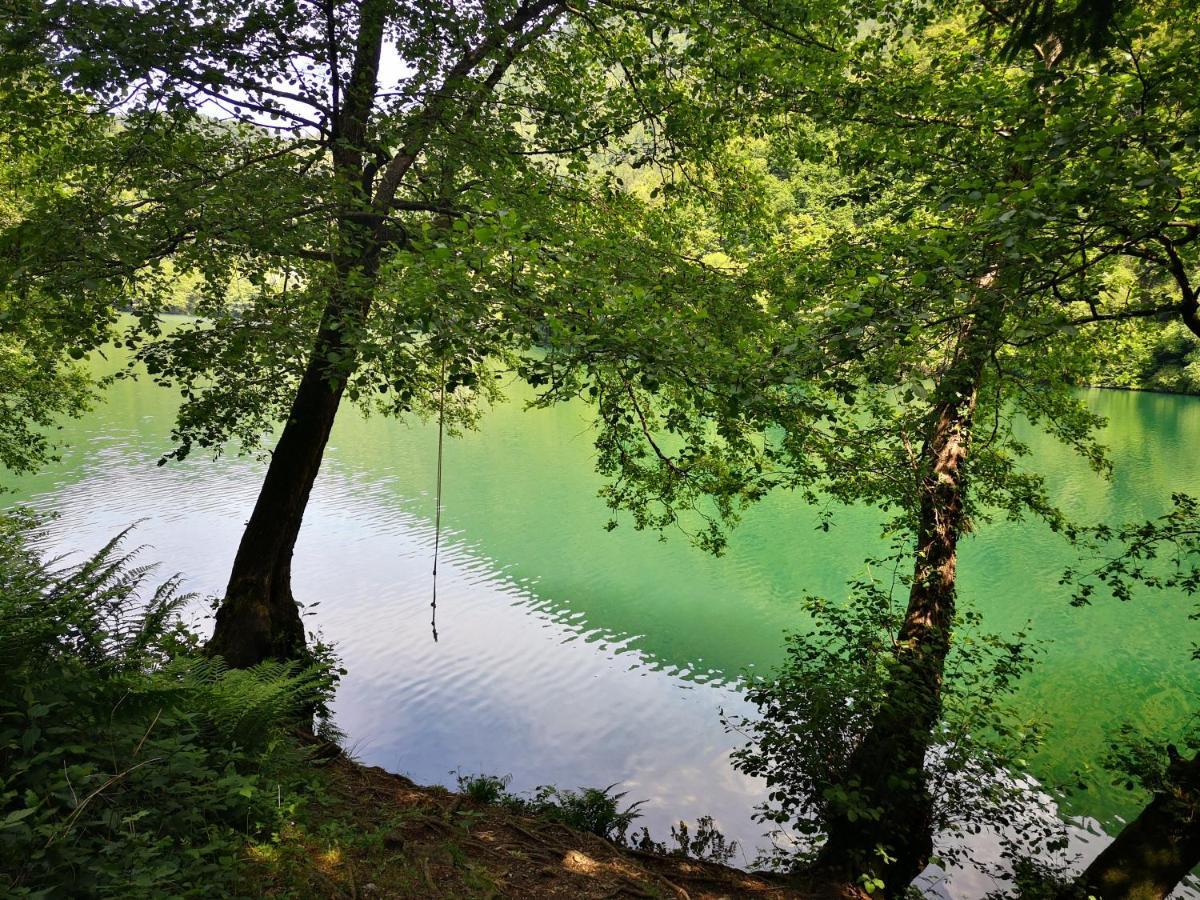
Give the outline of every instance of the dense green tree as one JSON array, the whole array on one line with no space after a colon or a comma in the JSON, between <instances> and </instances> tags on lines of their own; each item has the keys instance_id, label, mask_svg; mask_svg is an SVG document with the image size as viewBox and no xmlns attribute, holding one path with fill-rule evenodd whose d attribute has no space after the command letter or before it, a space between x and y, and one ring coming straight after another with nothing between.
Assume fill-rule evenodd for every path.
<instances>
[{"instance_id":1,"label":"dense green tree","mask_svg":"<svg viewBox=\"0 0 1200 900\"><path fill-rule=\"evenodd\" d=\"M1186 3L1109 4L1074 33L1078 12L1053 5L737 3L661 4L518 2L437 7L396 3L22 3L10 8L5 77L40 67L106 124L82 150L69 189L40 196L4 234L4 291L90 311L103 336L118 300L139 318L127 338L154 375L183 388L177 455L237 438L254 450L273 423L284 423L220 611L212 648L238 665L299 652L305 641L289 584L292 546L342 396L393 412L426 411L445 389L454 420L468 420L496 365L515 365L549 403L581 394L595 404L608 501L646 527L683 526L714 550L741 507L775 488L884 508L908 543L905 609L887 627L886 651L873 657L872 705L838 764L811 782L823 840L816 871L899 894L932 856L936 784L927 764L946 713L948 665L957 632L958 541L993 515L1035 516L1064 529L1013 425L1030 420L1105 469L1093 418L1070 388L1095 370L1096 335L1116 323L1171 317L1200 334L1195 276L1200 248L1196 31L1200 23ZM196 279L202 323L163 335L157 320L180 275ZM657 175L632 191L615 178L647 165ZM742 111L741 136L730 140L727 112ZM68 335L50 347L91 348Z\"/></svg>"},{"instance_id":2,"label":"dense green tree","mask_svg":"<svg viewBox=\"0 0 1200 900\"><path fill-rule=\"evenodd\" d=\"M0 465L15 471L33 470L53 455L55 445L49 432L61 416L77 414L86 409L94 387L74 360L103 340L106 322L110 321L110 299L97 290L91 303L71 306L52 294L32 289L0 292ZM72 153L99 138L81 108L31 73L0 87L0 232L20 228L30 210L69 189Z\"/></svg>"},{"instance_id":3,"label":"dense green tree","mask_svg":"<svg viewBox=\"0 0 1200 900\"><path fill-rule=\"evenodd\" d=\"M1195 12L1172 4L1145 4L1111 24L1119 38L1095 59L1047 38L1013 55L977 26L981 12L975 5L857 10L876 24L839 43L792 6L771 9L771 26L714 35L713 40L739 49L740 78L753 89L771 143L766 164L785 176L818 158L840 173L845 189L834 199L805 188L772 212L780 228L756 234L746 227L720 230L719 247L741 263L770 323L728 366L698 366L702 374L632 392L612 366L596 364L591 385L607 415L600 445L617 480L610 499L636 510L639 523L672 524L683 509L715 495L718 519L774 486L800 487L817 496L881 505L895 512L894 526L912 536L908 607L895 633L888 689L843 767L823 786L821 870L850 881L863 874L898 895L929 860L932 848L931 787L925 765L942 710L946 658L955 634L957 546L962 536L996 513L1039 516L1058 529L1065 523L1022 458L1028 451L1012 429L1019 418L1034 422L1104 468L1103 455L1089 437L1096 422L1070 388L1091 366L1092 334L1116 321L1170 314L1196 328L1197 202ZM1131 267L1137 278L1171 284L1170 292L1112 290ZM830 227L837 206L853 207L851 227ZM796 123L805 119L824 123L822 140ZM821 52L841 56L838 66L813 64ZM807 202L815 222L795 220Z\"/></svg>"},{"instance_id":4,"label":"dense green tree","mask_svg":"<svg viewBox=\"0 0 1200 900\"><path fill-rule=\"evenodd\" d=\"M657 165L667 174L717 140L727 98L690 76L699 55L652 12L614 4L516 0L465 5L390 2L97 2L8 3L4 43L8 80L33 67L46 71L98 116L116 117L103 146L77 160L74 189L47 199L5 236L4 290L15 295L35 290L85 305L98 290L117 294L138 318L126 338L155 377L180 386L185 400L176 433L179 457L195 446L218 450L231 436L258 451L264 432L282 421L260 495L244 532L211 644L235 666L300 653L305 637L289 581L292 550L342 396L392 411L427 408L444 386L451 416L468 416L473 397L487 397L490 367L508 352L527 349L554 329L547 310L619 304L619 284L680 280L690 263L669 252L670 227L631 228L639 201L596 170ZM199 323L163 335L157 319L181 276L197 279Z\"/></svg>"}]
</instances>

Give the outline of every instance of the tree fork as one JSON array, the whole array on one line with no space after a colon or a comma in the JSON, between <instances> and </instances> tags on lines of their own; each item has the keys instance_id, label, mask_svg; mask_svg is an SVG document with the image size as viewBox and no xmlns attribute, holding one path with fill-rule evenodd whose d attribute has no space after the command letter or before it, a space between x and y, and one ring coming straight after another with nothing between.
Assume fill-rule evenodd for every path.
<instances>
[{"instance_id":1,"label":"tree fork","mask_svg":"<svg viewBox=\"0 0 1200 900\"><path fill-rule=\"evenodd\" d=\"M312 352L238 550L208 649L237 667L248 667L268 658L301 658L306 652L304 628L291 589L291 561L304 513L345 388L354 370L357 354L346 338L346 325L367 318L383 249L396 241L397 229L388 219L398 188L451 102L453 87L466 79L490 57L500 55L484 86L491 90L521 49L547 30L566 8L556 0L541 0L521 5L517 11L477 45L468 49L446 75L446 89L430 99L413 121L398 152L379 171L369 146L371 108L377 97L378 73L389 6L388 0L362 0L352 70L345 84L344 101L331 125L330 147L334 170L346 191L345 204L336 217L338 247L329 255L335 270L335 281ZM336 75L336 43L330 46L335 91L343 88ZM374 196L368 195L378 173Z\"/></svg>"},{"instance_id":2,"label":"tree fork","mask_svg":"<svg viewBox=\"0 0 1200 900\"><path fill-rule=\"evenodd\" d=\"M345 338L347 318L365 319L369 307L380 247L377 231L355 214L355 207L363 205L362 165L370 110L375 98L387 8L386 0L365 0L361 10L353 66L346 90L345 104L331 125L333 166L349 192L350 208L341 211L336 222L341 252L334 254L335 281L307 364L236 555L224 599L217 612L214 633L206 649L236 667L249 667L269 658L300 659L306 654L305 630L291 588L291 562L302 521L348 379L353 372L356 354Z\"/></svg>"}]
</instances>

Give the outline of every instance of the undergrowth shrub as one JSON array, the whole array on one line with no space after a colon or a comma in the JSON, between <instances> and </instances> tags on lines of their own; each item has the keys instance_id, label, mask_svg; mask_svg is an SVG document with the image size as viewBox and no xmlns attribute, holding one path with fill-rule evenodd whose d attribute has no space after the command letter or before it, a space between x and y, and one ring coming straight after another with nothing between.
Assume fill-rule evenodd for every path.
<instances>
[{"instance_id":1,"label":"undergrowth shrub","mask_svg":"<svg viewBox=\"0 0 1200 900\"><path fill-rule=\"evenodd\" d=\"M622 809L620 804L628 792L612 792L616 784L603 788L584 788L577 791L562 789L552 786L543 786L537 789L530 803L535 814L552 821L557 821L579 830L592 833L621 845L626 845L629 828L640 815L638 809L646 801L637 801Z\"/></svg>"},{"instance_id":2,"label":"undergrowth shrub","mask_svg":"<svg viewBox=\"0 0 1200 900\"><path fill-rule=\"evenodd\" d=\"M512 779L512 775L498 776L483 774L475 775L456 773L459 791L475 802L484 805L505 805L512 808L515 801L524 803L506 790Z\"/></svg>"},{"instance_id":3,"label":"undergrowth shrub","mask_svg":"<svg viewBox=\"0 0 1200 900\"><path fill-rule=\"evenodd\" d=\"M896 642L905 606L874 580L854 581L849 602L842 604L811 596L804 601L814 623L810 632L788 636L786 661L772 676L752 678L745 691L758 716L726 716L726 730L740 734L747 742L732 755L736 769L765 781L769 794L755 818L771 827L772 849L755 861L758 866L793 872L810 862L825 839L825 824L833 815L865 819L878 816L877 801L847 774L849 761L869 730L892 685ZM1066 832L1039 788L1024 775L1025 759L1040 743L1041 727L1018 714L1011 701L1016 684L1029 669L1039 648L1022 632L1007 639L981 631L978 613L963 609L946 666L940 719L926 755L926 781L932 799L937 863L955 865L970 859L968 837L986 829L994 835L1009 866L1016 860L1063 850ZM994 875L1010 875L996 867Z\"/></svg>"},{"instance_id":4,"label":"undergrowth shrub","mask_svg":"<svg viewBox=\"0 0 1200 900\"><path fill-rule=\"evenodd\" d=\"M562 823L578 830L592 833L620 845L657 854L728 863L738 852L738 843L726 839L709 816L700 817L694 836L685 821L671 827L671 843L655 841L645 827L631 837L629 831L645 801L637 801L622 809L622 802L628 792L614 793L615 784L602 788L583 788L578 791L565 790L554 786L539 786L529 798L507 791L512 775L465 774L454 772L459 791L477 803L500 806L514 813Z\"/></svg>"},{"instance_id":5,"label":"undergrowth shrub","mask_svg":"<svg viewBox=\"0 0 1200 900\"><path fill-rule=\"evenodd\" d=\"M136 551L124 551L125 532L84 562L44 561L38 551L41 528L33 515L21 511L0 517L0 895L47 897L231 896L244 836L271 828L278 818L277 797L304 772L303 752L287 731L328 697L335 677L327 664L267 663L245 671L229 670L221 660L201 656L197 637L183 625L178 613L188 600L174 578L151 590L146 585L153 568L135 564Z\"/></svg>"},{"instance_id":6,"label":"undergrowth shrub","mask_svg":"<svg viewBox=\"0 0 1200 900\"><path fill-rule=\"evenodd\" d=\"M670 828L671 842L660 842L653 840L648 830L644 827L631 844L635 849L658 854L712 862L729 865L738 853L739 847L738 842L728 840L716 826L712 816L702 816L697 820L695 833L692 834L687 823L682 821Z\"/></svg>"},{"instance_id":7,"label":"undergrowth shrub","mask_svg":"<svg viewBox=\"0 0 1200 900\"><path fill-rule=\"evenodd\" d=\"M603 788L583 788L578 791L562 789L552 785L539 786L529 798L511 793L507 789L512 776L474 775L451 772L456 775L459 791L479 803L500 806L518 814L559 822L581 831L589 832L623 846L628 845L628 831L639 815L638 810L646 801L637 801L622 809L620 804L628 792L613 793L616 784Z\"/></svg>"}]
</instances>

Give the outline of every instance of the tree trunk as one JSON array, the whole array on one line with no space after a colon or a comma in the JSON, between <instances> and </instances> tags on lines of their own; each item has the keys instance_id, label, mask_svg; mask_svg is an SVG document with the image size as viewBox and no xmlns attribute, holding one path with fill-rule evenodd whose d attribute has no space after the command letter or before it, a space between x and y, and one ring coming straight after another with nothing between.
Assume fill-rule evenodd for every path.
<instances>
[{"instance_id":1,"label":"tree trunk","mask_svg":"<svg viewBox=\"0 0 1200 900\"><path fill-rule=\"evenodd\" d=\"M1200 752L1188 760L1176 757L1169 766L1166 788L1156 793L1151 801L1133 821L1128 824L1086 870L1081 879L1089 893L1103 900L1163 900L1200 862Z\"/></svg>"},{"instance_id":2,"label":"tree trunk","mask_svg":"<svg viewBox=\"0 0 1200 900\"><path fill-rule=\"evenodd\" d=\"M884 896L898 897L927 864L932 852L933 810L925 772L925 759L941 709L941 686L955 612L957 543L967 524L964 509L966 463L979 384L997 326L998 309L985 310L963 323L955 354L938 387L931 417L932 427L922 449L923 470L915 547L914 576L905 618L896 640L896 663L888 694L867 734L853 754L839 786L860 799L853 806L833 811L826 823L827 839L814 866L818 872L853 884L863 876L882 881Z\"/></svg>"},{"instance_id":3,"label":"tree trunk","mask_svg":"<svg viewBox=\"0 0 1200 900\"><path fill-rule=\"evenodd\" d=\"M291 589L291 560L305 510L353 363L353 351L346 346L342 331L341 303L330 299L314 347L239 546L223 602L217 612L214 633L208 645L209 652L222 656L232 667L248 667L269 658L292 659L303 657L306 645L304 628Z\"/></svg>"},{"instance_id":4,"label":"tree trunk","mask_svg":"<svg viewBox=\"0 0 1200 900\"><path fill-rule=\"evenodd\" d=\"M379 146L371 137L370 121L378 87L378 72L390 6L389 0L361 0L352 69L345 85L344 105L338 110L337 42L330 32L330 52L335 74L329 156L346 201L337 218L337 238L330 253L336 280L308 363L240 545L208 649L236 667L247 667L268 658L290 659L304 656L305 632L290 588L291 560L305 510L346 384L356 365L355 347L344 338L347 330L367 317L383 248L408 239L389 219L395 194L439 120L456 100L455 88L491 57L499 57L482 87L491 90L521 50L560 17L566 6L547 0L523 5L476 46L468 48L448 71L443 90L428 100L396 143L401 149L379 169ZM468 122L479 110L478 104L469 108Z\"/></svg>"},{"instance_id":5,"label":"tree trunk","mask_svg":"<svg viewBox=\"0 0 1200 900\"><path fill-rule=\"evenodd\" d=\"M348 379L353 373L358 353L345 336L353 324L365 321L378 271L379 255L389 238L384 222L372 211L368 194L370 178L362 165L368 149L368 126L378 86L378 72L389 5L386 0L362 0L352 70L346 82L345 105L336 111L338 76L334 73L334 114L329 145L334 171L349 200L337 218L337 239L330 251L334 279L310 357L238 549L224 599L216 615L215 629L207 649L235 667L249 667L265 659L302 659L306 650L304 626L291 590L291 561L304 514ZM329 49L336 69L337 42Z\"/></svg>"}]
</instances>

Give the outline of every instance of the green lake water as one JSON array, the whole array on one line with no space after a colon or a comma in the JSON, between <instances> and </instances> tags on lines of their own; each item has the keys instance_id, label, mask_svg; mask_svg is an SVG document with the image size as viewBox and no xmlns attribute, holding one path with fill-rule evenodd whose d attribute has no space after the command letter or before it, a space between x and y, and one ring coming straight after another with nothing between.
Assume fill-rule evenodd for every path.
<instances>
[{"instance_id":1,"label":"green lake water","mask_svg":"<svg viewBox=\"0 0 1200 900\"><path fill-rule=\"evenodd\" d=\"M779 493L749 512L723 558L710 558L676 534L665 541L627 526L607 534L585 406L526 412L515 384L512 401L488 411L479 430L446 443L443 517L447 550L439 583L439 643L429 633L429 606L436 435L433 425L364 418L348 408L339 420L296 552L295 591L325 635L339 645L350 671L338 700L337 717L360 758L428 781L452 782L451 770L512 774L517 790L553 782L565 786L622 782L632 798L648 799L646 822L661 833L670 820L712 812L727 832L752 844L761 829L748 819L763 786L731 771L727 755L736 742L720 726L718 710L743 711L735 679L748 668L768 668L780 660L783 632L804 625L798 601L806 592L839 596L868 556L882 552L877 515L869 510L844 510L829 533L816 530L817 516L796 497ZM1052 783L1100 760L1106 732L1125 720L1151 730L1177 728L1200 704L1190 649L1198 634L1186 597L1150 594L1124 605L1109 601L1074 610L1057 580L1072 556L1063 542L1038 523L997 523L966 540L960 565L962 597L982 610L987 629L1003 632L1030 624L1033 636L1052 643L1018 696L1019 706L1051 726L1045 751L1030 762L1033 776ZM229 456L155 466L169 444L175 396L146 382L122 381L84 420L63 424L64 458L35 477L3 477L3 504L28 501L60 512L52 533L54 548L93 550L117 530L141 519L133 540L200 594L219 594L261 474L261 463ZM1116 468L1107 482L1049 439L1031 433L1029 440L1058 502L1081 521L1122 521L1157 514L1175 490L1200 491L1200 400L1186 397L1091 390L1087 401L1110 421L1102 436ZM1135 808L1128 796L1100 784L1070 800L1070 813L1111 824Z\"/></svg>"}]
</instances>

